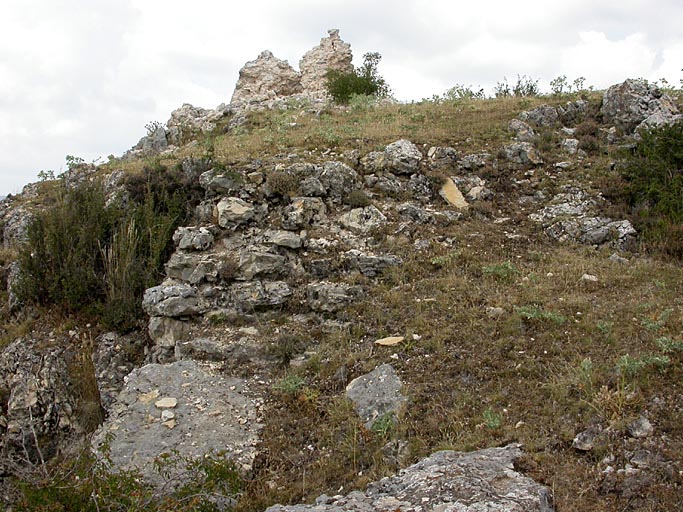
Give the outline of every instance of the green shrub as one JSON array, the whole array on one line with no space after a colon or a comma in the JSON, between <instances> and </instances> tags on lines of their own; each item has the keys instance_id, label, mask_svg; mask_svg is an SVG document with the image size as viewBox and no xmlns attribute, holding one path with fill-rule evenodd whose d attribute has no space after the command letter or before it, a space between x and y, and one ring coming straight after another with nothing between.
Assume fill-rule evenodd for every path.
<instances>
[{"instance_id":1,"label":"green shrub","mask_svg":"<svg viewBox=\"0 0 683 512\"><path fill-rule=\"evenodd\" d=\"M679 259L683 259L683 242L680 237L683 233L683 121L674 124L641 132L641 139L633 150L623 158L622 175L626 182L626 199L631 207L637 212L636 227L646 241L656 248Z\"/></svg>"},{"instance_id":2,"label":"green shrub","mask_svg":"<svg viewBox=\"0 0 683 512\"><path fill-rule=\"evenodd\" d=\"M98 183L84 183L74 188L61 187L57 190L52 207L37 214L28 229L28 242L19 252L20 272L17 293L23 303L55 306L67 313L83 313L87 315L98 315L105 327L125 331L135 328L143 315L141 301L144 290L160 281L164 265L173 249L172 236L176 228L186 220L201 196L196 188L185 182L182 173L156 166L145 169L141 175L127 179L126 186L132 203L124 210L108 204L102 185Z\"/></svg>"},{"instance_id":3,"label":"green shrub","mask_svg":"<svg viewBox=\"0 0 683 512\"><path fill-rule=\"evenodd\" d=\"M328 92L337 104L348 104L353 95L359 95L377 97L386 97L390 95L390 89L384 78L378 74L377 66L382 57L379 53L366 53L364 56L364 62L362 66L351 72L343 72L336 70L330 70L326 75L326 87Z\"/></svg>"},{"instance_id":4,"label":"green shrub","mask_svg":"<svg viewBox=\"0 0 683 512\"><path fill-rule=\"evenodd\" d=\"M52 207L37 214L28 229L28 243L20 250L19 259L21 270L17 290L20 301L45 305L50 304L58 306L67 312L80 311L104 299L103 281L104 263L101 250L102 242L110 239L120 216L114 208L106 207L104 192L100 186L87 183L73 189L62 187L58 190Z\"/></svg>"},{"instance_id":5,"label":"green shrub","mask_svg":"<svg viewBox=\"0 0 683 512\"><path fill-rule=\"evenodd\" d=\"M539 95L538 80L534 80L526 75L517 75L517 81L514 85L510 86L505 76L503 81L499 81L494 88L494 95L496 98L501 97L509 97L513 96L518 97L534 97Z\"/></svg>"},{"instance_id":6,"label":"green shrub","mask_svg":"<svg viewBox=\"0 0 683 512\"><path fill-rule=\"evenodd\" d=\"M473 99L485 99L485 94L484 89L480 87L475 90L471 85L467 86L460 84L456 84L456 85L448 89L439 100L448 101L455 101Z\"/></svg>"}]
</instances>

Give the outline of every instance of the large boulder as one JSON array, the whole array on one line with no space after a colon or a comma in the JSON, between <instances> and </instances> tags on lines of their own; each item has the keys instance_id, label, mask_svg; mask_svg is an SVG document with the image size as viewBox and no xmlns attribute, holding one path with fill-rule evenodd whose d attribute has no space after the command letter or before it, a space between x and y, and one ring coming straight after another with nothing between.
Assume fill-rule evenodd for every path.
<instances>
[{"instance_id":1,"label":"large boulder","mask_svg":"<svg viewBox=\"0 0 683 512\"><path fill-rule=\"evenodd\" d=\"M604 92L601 110L604 121L614 125L625 133L632 133L638 128L651 127L673 122L681 117L680 113L671 97L665 94L656 86L648 83L644 80L629 79L622 83L612 86Z\"/></svg>"},{"instance_id":2,"label":"large boulder","mask_svg":"<svg viewBox=\"0 0 683 512\"><path fill-rule=\"evenodd\" d=\"M320 44L307 52L300 61L299 65L301 76L301 85L308 96L315 98L327 98L327 92L325 85L327 72L331 70L347 73L353 72L351 47L339 37L339 30L332 29L328 31L329 36L321 39Z\"/></svg>"},{"instance_id":3,"label":"large boulder","mask_svg":"<svg viewBox=\"0 0 683 512\"><path fill-rule=\"evenodd\" d=\"M631 249L637 235L636 231L628 220L615 220L599 214L599 206L605 201L600 197L593 197L583 190L573 187L568 187L551 199L548 204L538 211L529 215L530 220L541 224L548 236L559 241L571 241L593 245L606 245L621 249Z\"/></svg>"},{"instance_id":4,"label":"large boulder","mask_svg":"<svg viewBox=\"0 0 683 512\"><path fill-rule=\"evenodd\" d=\"M149 483L158 487L165 486L169 492L187 476L183 467L168 466L168 474L162 476L155 468L155 459L163 454L176 454L180 457L194 459L221 452L227 453L243 470L250 470L256 451L256 445L261 427L258 407L261 402L249 396L246 381L225 377L208 365L186 360L164 365L150 364L134 371L127 376L125 385L112 408L111 415L94 436L93 445L98 453L105 450L113 470L137 470Z\"/></svg>"},{"instance_id":5,"label":"large boulder","mask_svg":"<svg viewBox=\"0 0 683 512\"><path fill-rule=\"evenodd\" d=\"M267 101L298 94L303 91L299 74L285 61L277 58L268 50L261 53L256 60L247 62L239 72L239 77L231 101L231 105L242 105Z\"/></svg>"},{"instance_id":6,"label":"large boulder","mask_svg":"<svg viewBox=\"0 0 683 512\"><path fill-rule=\"evenodd\" d=\"M219 227L226 228L247 223L254 218L257 212L253 204L236 197L225 197L220 201L216 207L216 211Z\"/></svg>"},{"instance_id":7,"label":"large boulder","mask_svg":"<svg viewBox=\"0 0 683 512\"><path fill-rule=\"evenodd\" d=\"M192 316L202 313L204 309L201 304L195 288L186 284L172 284L164 284L147 289L144 294L142 306L145 312L151 316L173 317Z\"/></svg>"},{"instance_id":8,"label":"large boulder","mask_svg":"<svg viewBox=\"0 0 683 512\"><path fill-rule=\"evenodd\" d=\"M216 128L216 122L226 115L228 110L225 106L221 105L216 110L199 108L185 102L180 108L172 111L170 119L166 122L166 135L169 143L179 146L198 134L210 132Z\"/></svg>"},{"instance_id":9,"label":"large boulder","mask_svg":"<svg viewBox=\"0 0 683 512\"><path fill-rule=\"evenodd\" d=\"M520 445L513 444L504 447L490 448L468 453L449 451L438 452L393 476L371 484L365 492L355 491L345 496L320 496L314 505L271 506L265 512L314 512L370 511L391 512L399 510L453 512L553 512L550 490L516 471L513 463L522 455Z\"/></svg>"},{"instance_id":10,"label":"large boulder","mask_svg":"<svg viewBox=\"0 0 683 512\"><path fill-rule=\"evenodd\" d=\"M420 162L422 159L422 155L418 148L411 142L405 139L402 139L388 145L385 149L385 156L384 160L387 170L395 174L405 174L409 175L418 172Z\"/></svg>"},{"instance_id":11,"label":"large boulder","mask_svg":"<svg viewBox=\"0 0 683 512\"><path fill-rule=\"evenodd\" d=\"M339 217L339 223L344 227L353 231L361 233L366 233L384 224L388 220L375 206L371 205L366 207L354 209Z\"/></svg>"},{"instance_id":12,"label":"large boulder","mask_svg":"<svg viewBox=\"0 0 683 512\"><path fill-rule=\"evenodd\" d=\"M353 402L357 412L367 429L371 429L375 422L389 416L390 421L394 421L401 408L405 403L407 399L401 392L403 384L393 367L388 364L384 364L367 374L359 377L350 382L346 388L346 397Z\"/></svg>"},{"instance_id":13,"label":"large boulder","mask_svg":"<svg viewBox=\"0 0 683 512\"><path fill-rule=\"evenodd\" d=\"M75 393L84 392L84 386L91 383L95 389L88 389L95 397L97 392L93 377L87 373L88 367L77 360L77 355L68 339L56 339L18 338L5 348L0 355L0 398L0 448L3 454L0 468L16 456L25 463L39 464L41 458L47 460L55 454L61 442L84 432L84 423L90 418L95 426L99 418L99 403L93 402L92 414L87 414L86 409L79 409L79 398ZM71 383L76 369L82 370L77 390Z\"/></svg>"}]
</instances>

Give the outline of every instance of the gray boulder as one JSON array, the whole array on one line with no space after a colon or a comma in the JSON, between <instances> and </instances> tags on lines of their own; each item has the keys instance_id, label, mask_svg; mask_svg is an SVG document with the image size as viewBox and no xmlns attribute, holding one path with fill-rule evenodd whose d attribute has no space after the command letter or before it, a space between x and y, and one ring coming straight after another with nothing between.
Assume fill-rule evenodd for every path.
<instances>
[{"instance_id":1,"label":"gray boulder","mask_svg":"<svg viewBox=\"0 0 683 512\"><path fill-rule=\"evenodd\" d=\"M235 305L243 311L248 312L256 308L278 306L286 303L292 294L292 290L287 283L280 281L269 282L253 281L252 282L236 283L232 285L231 291Z\"/></svg>"},{"instance_id":2,"label":"gray boulder","mask_svg":"<svg viewBox=\"0 0 683 512\"><path fill-rule=\"evenodd\" d=\"M557 108L549 105L542 105L531 110L522 112L518 117L518 119L526 123L528 123L538 127L553 127L559 124L560 120L560 114Z\"/></svg>"},{"instance_id":3,"label":"gray boulder","mask_svg":"<svg viewBox=\"0 0 683 512\"><path fill-rule=\"evenodd\" d=\"M422 159L422 155L418 148L412 142L402 139L386 146L384 154L386 169L392 173L401 175L404 174L410 175L419 171L419 164Z\"/></svg>"},{"instance_id":4,"label":"gray boulder","mask_svg":"<svg viewBox=\"0 0 683 512\"><path fill-rule=\"evenodd\" d=\"M463 170L468 171L475 171L486 166L491 157L490 153L483 153L471 154L461 157L458 162L458 167Z\"/></svg>"},{"instance_id":5,"label":"gray boulder","mask_svg":"<svg viewBox=\"0 0 683 512\"><path fill-rule=\"evenodd\" d=\"M173 236L173 240L179 250L192 250L203 251L210 248L214 241L214 236L206 227L178 227Z\"/></svg>"},{"instance_id":6,"label":"gray boulder","mask_svg":"<svg viewBox=\"0 0 683 512\"><path fill-rule=\"evenodd\" d=\"M392 366L388 364L383 364L371 372L355 379L346 386L346 397L353 402L359 416L367 428L371 429L376 420L389 416L394 421L407 399L401 392L403 384Z\"/></svg>"},{"instance_id":7,"label":"gray boulder","mask_svg":"<svg viewBox=\"0 0 683 512\"><path fill-rule=\"evenodd\" d=\"M28 208L24 206L8 209L2 220L3 243L5 248L13 247L28 241L28 229L34 218L33 212Z\"/></svg>"},{"instance_id":8,"label":"gray boulder","mask_svg":"<svg viewBox=\"0 0 683 512\"><path fill-rule=\"evenodd\" d=\"M326 218L327 208L321 199L313 197L299 197L293 198L291 204L284 209L282 223L282 227L287 230L298 230L322 223Z\"/></svg>"},{"instance_id":9,"label":"gray boulder","mask_svg":"<svg viewBox=\"0 0 683 512\"><path fill-rule=\"evenodd\" d=\"M101 335L96 338L92 356L101 404L105 411L109 410L124 385L124 379L141 361L144 350L145 341L141 336L133 334L122 336L112 331Z\"/></svg>"},{"instance_id":10,"label":"gray boulder","mask_svg":"<svg viewBox=\"0 0 683 512\"><path fill-rule=\"evenodd\" d=\"M217 211L218 225L223 228L233 227L232 226L245 224L256 216L256 210L253 204L235 197L225 197L217 204Z\"/></svg>"},{"instance_id":11,"label":"gray boulder","mask_svg":"<svg viewBox=\"0 0 683 512\"><path fill-rule=\"evenodd\" d=\"M508 128L514 133L514 137L517 141L522 142L533 142L536 135L532 127L527 123L519 119L512 119L508 125Z\"/></svg>"},{"instance_id":12,"label":"gray boulder","mask_svg":"<svg viewBox=\"0 0 683 512\"><path fill-rule=\"evenodd\" d=\"M357 189L361 186L358 173L353 169L341 162L332 161L325 163L319 177L319 180L326 190L328 195L337 202L348 196L350 192Z\"/></svg>"},{"instance_id":13,"label":"gray boulder","mask_svg":"<svg viewBox=\"0 0 683 512\"><path fill-rule=\"evenodd\" d=\"M151 316L175 317L190 316L202 313L204 309L200 302L195 288L186 284L164 284L147 289L144 294L142 307L146 313Z\"/></svg>"},{"instance_id":14,"label":"gray boulder","mask_svg":"<svg viewBox=\"0 0 683 512\"><path fill-rule=\"evenodd\" d=\"M384 224L387 219L375 206L371 205L366 207L354 209L339 217L339 223L344 227L350 230L362 233L365 233Z\"/></svg>"},{"instance_id":15,"label":"gray boulder","mask_svg":"<svg viewBox=\"0 0 683 512\"><path fill-rule=\"evenodd\" d=\"M244 187L244 179L242 175L234 171L223 170L219 169L211 169L199 175L199 185L203 188L210 194L235 194Z\"/></svg>"},{"instance_id":16,"label":"gray boulder","mask_svg":"<svg viewBox=\"0 0 683 512\"><path fill-rule=\"evenodd\" d=\"M187 477L183 467L168 467L169 474L162 477L154 468L155 459L161 455L176 452L180 457L197 458L224 451L244 470L251 469L261 426L258 407L261 402L248 396L246 381L225 377L208 366L192 361L179 361L171 364L151 364L131 372L126 379L126 384L112 407L111 415L95 434L92 442L97 454L105 447L113 470L138 470L151 485L171 491Z\"/></svg>"},{"instance_id":17,"label":"gray boulder","mask_svg":"<svg viewBox=\"0 0 683 512\"><path fill-rule=\"evenodd\" d=\"M302 245L302 238L298 234L282 230L267 230L262 234L261 241L266 244L269 244L290 249L299 249Z\"/></svg>"},{"instance_id":18,"label":"gray boulder","mask_svg":"<svg viewBox=\"0 0 683 512\"><path fill-rule=\"evenodd\" d=\"M543 161L539 153L531 143L527 142L517 142L503 147L506 158L513 163L520 166L528 166L539 165L543 163Z\"/></svg>"},{"instance_id":19,"label":"gray boulder","mask_svg":"<svg viewBox=\"0 0 683 512\"><path fill-rule=\"evenodd\" d=\"M314 505L278 505L268 508L265 512L337 512L348 511L367 512L422 511L447 512L553 512L552 499L549 489L516 471L514 467L514 461L523 455L519 444L514 444L503 447L485 449L468 453L449 451L438 452L395 475L370 484L365 492L355 491L345 496L320 496Z\"/></svg>"},{"instance_id":20,"label":"gray boulder","mask_svg":"<svg viewBox=\"0 0 683 512\"><path fill-rule=\"evenodd\" d=\"M385 152L381 152L375 151L367 154L361 158L359 164L362 171L366 174L380 173L385 169L386 165L386 157Z\"/></svg>"},{"instance_id":21,"label":"gray boulder","mask_svg":"<svg viewBox=\"0 0 683 512\"><path fill-rule=\"evenodd\" d=\"M174 279L195 285L205 281L214 282L218 279L219 271L219 262L216 256L198 253L194 253L174 252L165 266L166 274L169 278Z\"/></svg>"},{"instance_id":22,"label":"gray boulder","mask_svg":"<svg viewBox=\"0 0 683 512\"><path fill-rule=\"evenodd\" d=\"M82 423L90 421L96 425L99 420L99 404L88 414L78 410L79 398L75 393L84 392L70 383L74 369L84 365L76 359L76 353L71 347L68 339L49 339L17 338L0 353L0 394L5 402L0 405L0 448L3 454L0 467L17 456L18 464L31 462L39 465L41 456L47 460L54 455L61 442L85 432Z\"/></svg>"},{"instance_id":23,"label":"gray boulder","mask_svg":"<svg viewBox=\"0 0 683 512\"><path fill-rule=\"evenodd\" d=\"M665 94L657 87L642 80L629 79L620 84L614 85L607 89L603 95L603 100L601 111L604 120L620 129L627 134L632 133L638 128L673 122L682 117L672 98Z\"/></svg>"},{"instance_id":24,"label":"gray boulder","mask_svg":"<svg viewBox=\"0 0 683 512\"><path fill-rule=\"evenodd\" d=\"M635 240L637 233L628 220L615 220L598 214L600 204L604 202L601 197L593 197L584 191L574 187L567 187L564 191L554 196L544 208L528 216L533 221L542 224L547 235L558 241L573 241L593 245L601 245L605 244L620 249L629 249Z\"/></svg>"},{"instance_id":25,"label":"gray boulder","mask_svg":"<svg viewBox=\"0 0 683 512\"><path fill-rule=\"evenodd\" d=\"M172 144L179 146L201 133L205 133L213 131L216 127L216 123L228 113L228 109L222 105L215 109L204 109L185 103L179 108L173 111L170 118L166 124L168 141Z\"/></svg>"},{"instance_id":26,"label":"gray boulder","mask_svg":"<svg viewBox=\"0 0 683 512\"><path fill-rule=\"evenodd\" d=\"M143 155L152 155L157 154L167 149L169 145L166 135L166 131L163 125L158 125L146 136L140 141Z\"/></svg>"},{"instance_id":27,"label":"gray boulder","mask_svg":"<svg viewBox=\"0 0 683 512\"><path fill-rule=\"evenodd\" d=\"M286 272L286 259L284 256L270 252L265 248L249 248L240 252L239 259L239 274L238 279L243 280L251 280L257 277L272 276L276 276Z\"/></svg>"},{"instance_id":28,"label":"gray boulder","mask_svg":"<svg viewBox=\"0 0 683 512\"><path fill-rule=\"evenodd\" d=\"M430 163L434 168L447 169L453 168L456 166L458 159L457 151L451 147L432 147L428 150L427 157Z\"/></svg>"},{"instance_id":29,"label":"gray boulder","mask_svg":"<svg viewBox=\"0 0 683 512\"><path fill-rule=\"evenodd\" d=\"M188 322L182 321L174 318L153 316L149 319L148 328L148 332L151 338L157 347L166 348L174 348L178 342L184 340L189 336L190 326Z\"/></svg>"},{"instance_id":30,"label":"gray boulder","mask_svg":"<svg viewBox=\"0 0 683 512\"><path fill-rule=\"evenodd\" d=\"M343 259L347 267L359 271L364 275L368 277L374 277L380 274L386 269L393 266L397 266L403 263L400 257L392 255L384 255L380 256L364 253L356 249L352 249L343 254Z\"/></svg>"},{"instance_id":31,"label":"gray boulder","mask_svg":"<svg viewBox=\"0 0 683 512\"><path fill-rule=\"evenodd\" d=\"M361 286L354 286L343 283L317 282L308 284L307 289L307 300L309 305L313 310L321 312L335 312L350 304L360 298L363 292Z\"/></svg>"}]
</instances>

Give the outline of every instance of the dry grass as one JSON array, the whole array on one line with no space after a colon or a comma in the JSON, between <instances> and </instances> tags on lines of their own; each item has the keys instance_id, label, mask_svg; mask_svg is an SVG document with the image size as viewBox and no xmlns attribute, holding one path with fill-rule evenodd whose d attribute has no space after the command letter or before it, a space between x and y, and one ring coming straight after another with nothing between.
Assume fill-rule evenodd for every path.
<instances>
[{"instance_id":1,"label":"dry grass","mask_svg":"<svg viewBox=\"0 0 683 512\"><path fill-rule=\"evenodd\" d=\"M315 392L314 400L273 398L257 472L242 503L242 510L256 510L268 503L310 501L321 493L347 492L395 470L386 446L389 441L406 441L405 465L439 449L471 450L516 441L524 444L527 454L520 464L527 473L555 490L557 510L672 510L681 503L675 492L681 478L661 476L640 489L645 498L623 498L600 489L602 456L613 453L621 457L626 423L647 409L653 425L671 441L663 449L679 468L683 428L670 414L683 406L678 385L683 377L683 353L670 353L668 365L646 363L651 357L664 355L657 339L666 336L679 341L683 330L683 268L668 263L634 259L628 266L610 261L607 253L586 248L550 244L531 230L523 241L507 239L503 227L472 219L440 233L460 241L456 248L433 247L430 253L416 255L409 243L394 243L392 250L404 258L405 265L388 273L363 303L345 312L354 327L334 334L317 333L317 358L298 372ZM340 397L343 387L332 377L341 366L347 367L351 379L384 362L391 362L399 371L411 400L397 427L383 439L363 429ZM616 439L588 455L571 448L572 437L594 423L614 430ZM396 348L378 348L371 342L380 337L397 334L422 337ZM488 318L486 307L501 307L505 312L501 318ZM581 281L584 273L597 275L598 283Z\"/></svg>"},{"instance_id":2,"label":"dry grass","mask_svg":"<svg viewBox=\"0 0 683 512\"><path fill-rule=\"evenodd\" d=\"M681 341L683 329L683 268L663 261L634 257L627 266L609 260L610 251L550 243L537 226L530 226L515 200L524 190L510 187L512 172L504 167L481 171L498 198L486 207L476 209L460 223L417 234L434 240L429 250L417 253L408 237L394 236L395 224L375 236L382 250L402 257L404 265L388 270L366 299L339 314L349 328L305 332L306 347L315 353L301 367L280 369L274 380L295 374L297 384L272 388L259 454L238 510L259 511L274 503L310 502L323 492L332 495L357 489L438 449L469 450L517 441L524 444L526 454L518 468L553 489L558 511L678 510L682 508L683 430L679 415L683 407L683 354L679 351L664 353L660 338ZM427 146L451 146L463 153L486 151L494 155L510 138L506 124L521 111L548 102L549 98L506 99L331 109L317 114L300 110L251 113L244 127L181 148L172 157L104 166L103 171L121 168L133 174L154 163L171 166L184 156L213 156L220 164L233 165L294 153L312 162L358 149L361 155L404 137ZM384 433L366 431L342 393L348 381L387 361L400 373L410 400L396 427ZM657 433L649 449L672 464L670 473L657 472L634 496L624 496L601 487L604 455L614 455L621 466L632 447L624 430L628 421L645 410ZM596 191L615 183L608 153L592 155L570 173L557 179L538 173L544 189L550 193L571 178ZM571 448L574 435L595 424L611 431L610 438L588 455ZM548 165L567 157L559 151L557 138L547 135L543 156ZM396 347L376 347L373 340L390 335L406 335L407 341ZM284 363L304 348L283 345L278 356ZM492 224L491 216L510 216L507 224ZM502 308L503 315L491 317L487 308ZM580 279L586 273L599 277L596 283ZM274 323L287 325L286 313Z\"/></svg>"}]
</instances>

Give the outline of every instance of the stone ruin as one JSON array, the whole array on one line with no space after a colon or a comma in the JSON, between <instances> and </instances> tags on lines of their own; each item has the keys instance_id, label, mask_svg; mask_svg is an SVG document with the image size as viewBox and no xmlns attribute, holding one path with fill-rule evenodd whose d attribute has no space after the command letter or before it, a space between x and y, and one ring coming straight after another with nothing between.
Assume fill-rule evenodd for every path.
<instances>
[{"instance_id":1,"label":"stone ruin","mask_svg":"<svg viewBox=\"0 0 683 512\"><path fill-rule=\"evenodd\" d=\"M247 62L240 71L238 80L231 101L232 106L242 106L270 101L299 95L313 99L324 99L328 96L325 87L325 75L330 70L345 72L353 72L351 47L341 39L337 29L330 29L327 37L321 39L320 44L304 54L299 63L299 73L287 61L278 59L269 51L262 52L257 59Z\"/></svg>"}]
</instances>

